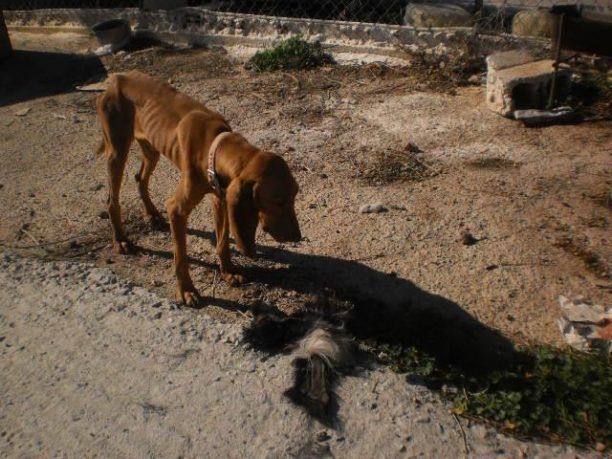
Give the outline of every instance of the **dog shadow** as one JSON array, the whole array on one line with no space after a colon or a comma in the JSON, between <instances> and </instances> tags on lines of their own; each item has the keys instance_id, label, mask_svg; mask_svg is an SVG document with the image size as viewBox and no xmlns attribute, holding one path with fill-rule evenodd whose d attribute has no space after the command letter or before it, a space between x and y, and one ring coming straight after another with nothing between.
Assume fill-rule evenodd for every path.
<instances>
[{"instance_id":1,"label":"dog shadow","mask_svg":"<svg viewBox=\"0 0 612 459\"><path fill-rule=\"evenodd\" d=\"M382 344L416 347L434 357L439 364L454 367L470 375L477 375L502 368L517 356L513 343L496 331L481 323L456 303L442 296L423 290L409 280L398 277L392 273L381 272L362 263L323 255L310 255L273 247L257 246L260 259L288 266L277 268L264 267L253 264L244 266L241 271L251 281L308 295L319 293L329 317L338 311L331 310L327 299L350 303L353 309L346 317L345 326L349 332L359 340L372 340ZM244 306L234 302L208 298L207 303L233 310L245 310ZM208 240L214 247L215 233L189 228L187 234ZM216 264L190 257L191 264L214 270L218 269ZM148 249L141 249L147 253L166 259L172 259L171 252Z\"/></svg>"},{"instance_id":2,"label":"dog shadow","mask_svg":"<svg viewBox=\"0 0 612 459\"><path fill-rule=\"evenodd\" d=\"M360 341L419 350L434 358L437 365L460 371L467 377L479 378L490 372L506 367L521 357L513 343L496 331L480 322L452 300L422 289L409 280L397 277L394 273L382 272L357 261L346 260L329 256L304 254L279 248L258 246L259 259L281 267L272 267L253 264L242 267L242 273L251 281L271 287L295 291L318 299L313 303L305 304L298 313L288 316L274 307L261 303L245 306L233 301L220 298L207 298L205 303L234 311L245 311L250 308L256 318L245 330L245 341L257 350L271 355L286 352L288 348L308 333L315 324L325 322ZM327 427L336 428L342 425L338 416L339 398L335 393L340 373L335 373L326 381L329 400L324 406L305 399L297 388L301 370L295 361L293 366L296 385L284 394ZM342 370L342 374L360 375L360 368L367 368L372 363L372 357L361 354L355 361L357 368ZM214 246L215 236L213 232L189 229L189 235L206 239ZM189 258L190 263L216 271L217 265L195 258ZM167 259L173 258L171 252L143 249L150 254ZM428 381L412 380L430 386Z\"/></svg>"},{"instance_id":3,"label":"dog shadow","mask_svg":"<svg viewBox=\"0 0 612 459\"><path fill-rule=\"evenodd\" d=\"M410 281L375 269L358 262L327 256L302 254L274 248L260 248L262 258L289 266L273 269L254 266L245 269L245 275L256 282L308 294L317 293L317 302L305 305L304 310L290 316L272 308L262 314L255 311L255 319L245 330L245 340L254 348L270 354L285 352L289 346L304 337L312 328L327 324L360 341L408 349L414 348L433 357L438 366L457 370L469 378L480 378L488 373L506 367L520 357L513 344L498 332L481 323L451 300L423 290ZM373 362L372 356L361 356L355 362L357 366L347 371L329 371L330 378L321 383L329 396L324 399L312 399L308 390L299 390L305 378L311 381L314 375L304 375L296 365L300 359L294 360L294 386L284 393L289 399L327 427L342 428L338 413L340 400L335 391L340 374L360 375L359 367L366 368ZM441 383L434 380L420 380L408 375L408 381L434 388Z\"/></svg>"},{"instance_id":4,"label":"dog shadow","mask_svg":"<svg viewBox=\"0 0 612 459\"><path fill-rule=\"evenodd\" d=\"M337 300L350 303L353 309L347 316L345 326L350 333L360 340L373 340L379 343L417 348L433 356L439 364L452 366L468 374L476 375L502 368L516 356L514 344L498 332L481 323L453 301L420 288L410 281L391 274L379 271L361 263L328 256L302 254L274 248L261 248L261 258L285 264L290 267L273 269L253 266L245 269L245 275L250 279L271 286L289 289L306 294L321 291Z\"/></svg>"}]
</instances>

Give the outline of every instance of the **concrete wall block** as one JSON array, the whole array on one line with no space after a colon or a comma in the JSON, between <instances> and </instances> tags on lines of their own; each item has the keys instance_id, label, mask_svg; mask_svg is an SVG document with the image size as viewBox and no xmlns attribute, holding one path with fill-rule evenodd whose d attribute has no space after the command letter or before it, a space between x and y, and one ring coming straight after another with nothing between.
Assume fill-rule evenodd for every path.
<instances>
[{"instance_id":1,"label":"concrete wall block","mask_svg":"<svg viewBox=\"0 0 612 459\"><path fill-rule=\"evenodd\" d=\"M546 59L498 69L489 65L487 75L486 103L489 108L503 116L510 117L516 109L540 109L545 108L549 95L554 73L554 61ZM560 70L557 75L558 94L562 98L569 93L571 82L570 73L565 70Z\"/></svg>"}]
</instances>

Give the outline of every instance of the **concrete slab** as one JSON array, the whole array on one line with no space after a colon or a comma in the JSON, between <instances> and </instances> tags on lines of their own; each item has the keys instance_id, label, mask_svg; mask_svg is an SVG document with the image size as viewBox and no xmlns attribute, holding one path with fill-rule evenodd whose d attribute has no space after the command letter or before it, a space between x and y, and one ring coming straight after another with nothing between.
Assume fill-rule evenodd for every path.
<instances>
[{"instance_id":1,"label":"concrete slab","mask_svg":"<svg viewBox=\"0 0 612 459\"><path fill-rule=\"evenodd\" d=\"M549 96L554 74L554 61L546 59L505 68L499 70L492 67L488 67L486 100L488 107L493 111L507 117L511 116L516 109L541 109L545 108ZM557 94L562 98L568 93L571 85L570 74L567 70L559 70L557 77Z\"/></svg>"}]
</instances>

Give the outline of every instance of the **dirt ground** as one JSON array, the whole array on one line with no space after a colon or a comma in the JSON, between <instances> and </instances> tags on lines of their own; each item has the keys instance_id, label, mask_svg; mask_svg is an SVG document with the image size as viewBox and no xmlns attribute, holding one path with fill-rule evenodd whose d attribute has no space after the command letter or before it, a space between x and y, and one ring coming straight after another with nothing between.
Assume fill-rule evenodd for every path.
<instances>
[{"instance_id":1,"label":"dirt ground","mask_svg":"<svg viewBox=\"0 0 612 459\"><path fill-rule=\"evenodd\" d=\"M601 304L610 303L610 225L612 129L609 121L530 130L485 109L483 86L457 88L423 78L418 72L372 64L356 67L338 66L312 71L255 75L223 50L152 48L98 58L82 54L96 45L87 37L70 34L47 35L12 33L16 56L0 66L0 248L30 258L54 261L50 266L4 257L2 333L13 347L2 350L10 363L3 379L7 403L47 405L34 394L47 393L71 403L46 407L39 421L43 444L61 438L68 449L89 442L64 435L64 427L87 416L87 426L104 431L93 450L158 455L192 453L207 444L186 420L203 415L191 412L186 398L214 406L210 391L192 388L192 376L209 363L212 372L259 361L260 356L215 347L214 329L235 335L254 304L265 304L291 314L324 297L406 308L432 305L454 316L465 313L517 344L563 344L556 322L560 314L557 296L582 297ZM260 259L252 262L234 254L250 283L232 288L218 279L213 243L211 208L206 201L191 216L189 236L192 276L208 304L199 310L173 310L172 246L169 233L148 228L133 177L141 161L135 146L125 176L121 202L129 236L141 250L129 258L112 253L106 208L106 169L104 159L93 154L101 138L91 93L76 91L75 86L105 78L106 73L136 68L164 79L223 114L235 128L254 143L284 156L300 184L297 211L305 241L282 246L263 234L258 235ZM388 458L408 454L440 455L446 444L426 440L438 434L418 426L420 417L408 409L413 431L424 430L418 447L390 441L391 426L370 431L378 440L367 447L358 442L370 423L361 398L362 379L347 379L345 417L358 424L345 437L320 454L361 457L388 445ZM55 374L14 353L29 345L43 356L51 339L52 355L81 359L57 377L76 382L81 368L92 366L93 388L111 386L136 408L109 428L104 414L93 415L102 393L86 391L87 404L68 392L49 388ZM308 455L319 428L291 414L285 431L298 445L261 440L261 456ZM468 431L468 441L482 444L482 454L523 457L525 449L513 443L500 447L494 433L476 426ZM151 196L160 209L173 191L179 175L164 159L152 177ZM34 454L36 432L23 423L24 441L5 439L12 455ZM417 390L386 371L395 389L383 403L407 409L401 394ZM177 368L174 356L180 354L183 389L168 399L164 374ZM263 370L276 398L286 383L287 371L273 368L275 360ZM147 350L150 336L155 346L173 348L153 371L146 360L157 353ZM456 422L437 404L431 427L449 430ZM114 303L117 314L109 324L100 325L96 304ZM154 326L159 311L147 309L157 300L144 291L163 297L163 315L169 326ZM252 407L244 396L234 401L237 423ZM130 285L111 280L81 262L112 270ZM385 205L387 212L363 215L358 208L375 202ZM272 411L279 426L287 422L287 412L277 399ZM6 425L19 422L21 410L6 410ZM453 449L462 447L460 430L448 435ZM210 430L222 426L223 409L211 417ZM122 393L106 376L107 369L127 387ZM88 298L75 313L62 306L62 302L77 303ZM193 359L189 350L202 340L209 341ZM172 445L154 440L171 429ZM239 370L235 384L244 389L249 383ZM125 405L104 408L111 419ZM541 457L557 456L567 450L546 450ZM69 416L78 420L54 425L54 419ZM141 440L151 451L129 449ZM443 333L438 337L454 347L456 340ZM417 396L438 404L424 389ZM130 371L116 363L122 359L132 362ZM56 269L72 273L55 281ZM117 359L105 358L106 342ZM130 434L130 420L137 419L138 427ZM209 352L224 354L210 363ZM147 298L128 296L136 289ZM121 305L136 301L132 312ZM392 409L388 426L397 424ZM152 428L149 420L166 417ZM204 340L196 332L209 329ZM108 439L123 435L120 443ZM245 455L234 449L229 456ZM73 350L82 346L83 357Z\"/></svg>"},{"instance_id":2,"label":"dirt ground","mask_svg":"<svg viewBox=\"0 0 612 459\"><path fill-rule=\"evenodd\" d=\"M122 190L122 206L130 237L142 249L138 255L126 257L111 252L109 223L105 214L106 180L104 159L93 154L101 136L91 93L74 91L74 86L112 72L136 68L166 80L221 113L254 144L281 154L289 163L301 187L296 207L305 242L281 246L262 233L258 237L262 259L253 263L235 255L251 283L238 289L217 281L210 208L206 201L194 212L190 222L189 250L194 281L210 304L199 313L234 322L257 301L291 313L318 295L373 298L398 303L409 301L400 287L390 290L390 279L441 297L517 343L563 343L557 325L559 295L581 296L598 303L609 303L610 282L609 218L610 214L612 130L609 122L530 129L490 112L484 107L484 87L475 86L443 91L411 71L371 64L360 67L334 67L305 72L253 74L221 50L188 49L180 50L148 49L101 58L76 57L68 53L93 47L89 38L70 34L47 35L13 33L19 65L1 64L0 133L0 237L3 244L31 256L92 261L168 298L174 297L170 234L150 230L144 222L134 179L141 154L133 147ZM153 174L151 194L160 209L175 187L178 173L164 160ZM381 202L389 211L376 214L359 214L360 205ZM55 51L47 64L31 65L42 50ZM466 246L464 232L469 232L476 240Z\"/></svg>"}]
</instances>

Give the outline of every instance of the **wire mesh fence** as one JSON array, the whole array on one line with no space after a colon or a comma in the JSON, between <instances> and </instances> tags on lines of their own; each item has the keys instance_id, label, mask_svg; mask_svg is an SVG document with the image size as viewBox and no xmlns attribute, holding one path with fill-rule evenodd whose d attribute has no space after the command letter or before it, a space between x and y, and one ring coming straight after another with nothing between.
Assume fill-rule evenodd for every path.
<instances>
[{"instance_id":1,"label":"wire mesh fence","mask_svg":"<svg viewBox=\"0 0 612 459\"><path fill-rule=\"evenodd\" d=\"M142 0L0 0L0 9L11 10L30 10L39 9L62 8L121 8L142 7Z\"/></svg>"},{"instance_id":2,"label":"wire mesh fence","mask_svg":"<svg viewBox=\"0 0 612 459\"><path fill-rule=\"evenodd\" d=\"M510 32L513 18L518 11L526 9L549 8L553 5L567 3L567 0L163 0L166 5L201 7L217 11L271 16L400 25L411 25L417 27L472 26L481 31ZM0 0L0 9L11 10L19 9L24 10L47 8L153 8L156 1L148 0ZM588 11L612 14L612 0L581 0L582 7ZM424 16L437 19L428 21L418 21ZM438 7L439 11L427 11L427 7Z\"/></svg>"}]
</instances>

